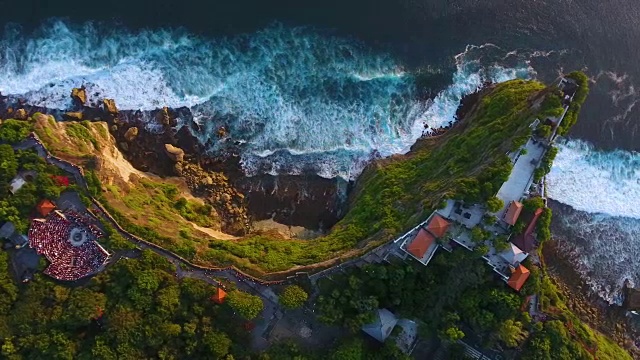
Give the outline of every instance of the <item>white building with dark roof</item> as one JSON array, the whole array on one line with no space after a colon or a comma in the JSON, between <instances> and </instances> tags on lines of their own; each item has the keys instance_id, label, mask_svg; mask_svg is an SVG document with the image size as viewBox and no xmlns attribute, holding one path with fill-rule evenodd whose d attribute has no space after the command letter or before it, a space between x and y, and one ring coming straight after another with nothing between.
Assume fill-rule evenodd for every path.
<instances>
[{"instance_id":1,"label":"white building with dark roof","mask_svg":"<svg viewBox=\"0 0 640 360\"><path fill-rule=\"evenodd\" d=\"M509 248L506 250L500 253L500 256L507 262L511 265L515 265L519 264L527 258L528 254L522 251L522 250L512 243L509 243Z\"/></svg>"},{"instance_id":2,"label":"white building with dark roof","mask_svg":"<svg viewBox=\"0 0 640 360\"><path fill-rule=\"evenodd\" d=\"M373 323L367 324L362 327L362 330L380 342L384 342L391 334L398 321L396 317L393 313L386 309L378 309L376 321Z\"/></svg>"}]
</instances>

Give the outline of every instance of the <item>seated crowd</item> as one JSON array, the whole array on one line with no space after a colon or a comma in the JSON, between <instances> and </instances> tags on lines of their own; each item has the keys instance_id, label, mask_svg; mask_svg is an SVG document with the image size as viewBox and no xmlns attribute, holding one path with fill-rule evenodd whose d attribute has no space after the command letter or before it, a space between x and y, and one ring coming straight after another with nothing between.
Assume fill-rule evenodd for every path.
<instances>
[{"instance_id":1,"label":"seated crowd","mask_svg":"<svg viewBox=\"0 0 640 360\"><path fill-rule=\"evenodd\" d=\"M33 221L29 230L29 244L38 253L45 256L50 263L43 273L59 280L74 281L98 271L109 257L109 253L94 240L103 235L96 226L90 226L89 221L78 214L70 213L66 216L54 210L45 220L37 219ZM77 246L73 245L70 238L72 229L79 229L87 240Z\"/></svg>"}]
</instances>

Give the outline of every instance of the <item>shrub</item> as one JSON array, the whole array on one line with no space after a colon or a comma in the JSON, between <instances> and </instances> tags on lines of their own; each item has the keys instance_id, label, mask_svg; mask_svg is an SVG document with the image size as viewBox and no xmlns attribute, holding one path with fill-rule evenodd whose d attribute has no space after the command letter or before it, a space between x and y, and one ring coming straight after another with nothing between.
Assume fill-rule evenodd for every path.
<instances>
[{"instance_id":1,"label":"shrub","mask_svg":"<svg viewBox=\"0 0 640 360\"><path fill-rule=\"evenodd\" d=\"M0 142L6 142L12 144L17 143L27 138L30 133L33 129L31 122L9 119L3 122L0 126Z\"/></svg>"},{"instance_id":2,"label":"shrub","mask_svg":"<svg viewBox=\"0 0 640 360\"><path fill-rule=\"evenodd\" d=\"M298 285L290 285L285 288L280 296L279 301L283 306L290 309L299 308L305 303L308 298L307 292Z\"/></svg>"},{"instance_id":3,"label":"shrub","mask_svg":"<svg viewBox=\"0 0 640 360\"><path fill-rule=\"evenodd\" d=\"M487 200L486 204L488 211L494 213L498 211L504 207L504 202L500 199L495 196Z\"/></svg>"}]
</instances>

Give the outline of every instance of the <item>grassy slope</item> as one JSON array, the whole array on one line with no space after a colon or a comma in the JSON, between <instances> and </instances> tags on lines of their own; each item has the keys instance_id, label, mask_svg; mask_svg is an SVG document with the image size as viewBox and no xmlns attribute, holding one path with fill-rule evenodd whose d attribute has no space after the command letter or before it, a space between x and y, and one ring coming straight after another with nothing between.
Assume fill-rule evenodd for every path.
<instances>
[{"instance_id":1,"label":"grassy slope","mask_svg":"<svg viewBox=\"0 0 640 360\"><path fill-rule=\"evenodd\" d=\"M360 245L366 240L373 244L387 240L416 225L445 198L464 194L467 186L462 180L481 178L486 175L489 168L503 162L505 154L511 149L513 140L528 135L528 126L532 117L530 106L531 99L546 87L537 82L517 80L498 85L482 99L477 109L471 117L441 137L420 141L410 154L385 160L370 168L361 176L349 213L332 230L327 236L309 241L294 241L273 240L266 237L255 237L236 242L212 242L212 249L202 256L207 260L228 262L233 260L257 270L277 271L324 260Z\"/></svg>"},{"instance_id":2,"label":"grassy slope","mask_svg":"<svg viewBox=\"0 0 640 360\"><path fill-rule=\"evenodd\" d=\"M352 206L346 217L335 226L327 236L312 240L287 240L266 234L252 235L236 241L213 241L209 238L185 234L185 228L166 220L178 212L162 198L164 192L162 183L130 184L128 190L122 183L115 186L103 186L109 204L133 223L131 231L169 248L199 263L207 265L222 265L233 264L259 275L268 272L282 271L327 260L343 254L355 254L357 250L376 245L388 240L422 221L445 198L458 197L482 201L497 191L506 171L510 170L505 154L513 148L513 144L529 134L528 126L533 116L530 103L546 87L538 82L515 80L488 89L477 107L471 114L443 136L419 141L408 155L383 160L367 169L358 181L358 185L353 195ZM39 123L35 126L38 134L54 153L81 160L95 154L94 138L104 136L95 124L77 123L66 128L66 139L62 141L46 128L56 124ZM89 127L90 138L79 126ZM488 188L483 195L477 190L484 185ZM104 176L97 175L104 183ZM145 209L154 209L148 214Z\"/></svg>"},{"instance_id":3,"label":"grassy slope","mask_svg":"<svg viewBox=\"0 0 640 360\"><path fill-rule=\"evenodd\" d=\"M186 257L192 257L200 249L206 249L209 242L216 240L211 236L195 229L190 222L217 231L219 227L215 214L211 213L211 209L200 201L188 200L181 206L175 206L179 199L187 195L176 180L134 176L126 184L112 167L104 166L95 172L102 185L102 197L107 200L108 206L130 222L130 226L144 229L144 235L152 234L151 240ZM55 155L83 166L87 169L95 156L106 156L114 147L105 123L75 122L56 123L51 119L43 119L35 122L34 129L47 148ZM141 235L143 231L132 231Z\"/></svg>"},{"instance_id":4,"label":"grassy slope","mask_svg":"<svg viewBox=\"0 0 640 360\"><path fill-rule=\"evenodd\" d=\"M595 355L597 359L618 360L631 360L631 355L605 335L590 327L574 314L565 303L565 295L554 285L549 277L542 275L539 290L541 307L544 312L552 314L553 317L562 321L565 326L570 337L588 351L595 351Z\"/></svg>"}]
</instances>

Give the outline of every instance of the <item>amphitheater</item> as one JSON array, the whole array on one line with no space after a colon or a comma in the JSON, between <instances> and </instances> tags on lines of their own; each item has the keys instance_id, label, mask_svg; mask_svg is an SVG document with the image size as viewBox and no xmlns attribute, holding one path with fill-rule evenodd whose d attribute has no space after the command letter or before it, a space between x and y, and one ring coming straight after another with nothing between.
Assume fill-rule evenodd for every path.
<instances>
[{"instance_id":1,"label":"amphitheater","mask_svg":"<svg viewBox=\"0 0 640 360\"><path fill-rule=\"evenodd\" d=\"M34 219L29 230L29 244L39 254L44 256L49 262L49 266L45 269L44 273L58 280L69 281L74 281L93 274L101 270L110 257L110 253L99 244L97 240L104 235L91 218L71 211L62 212L55 210L42 219Z\"/></svg>"}]
</instances>

